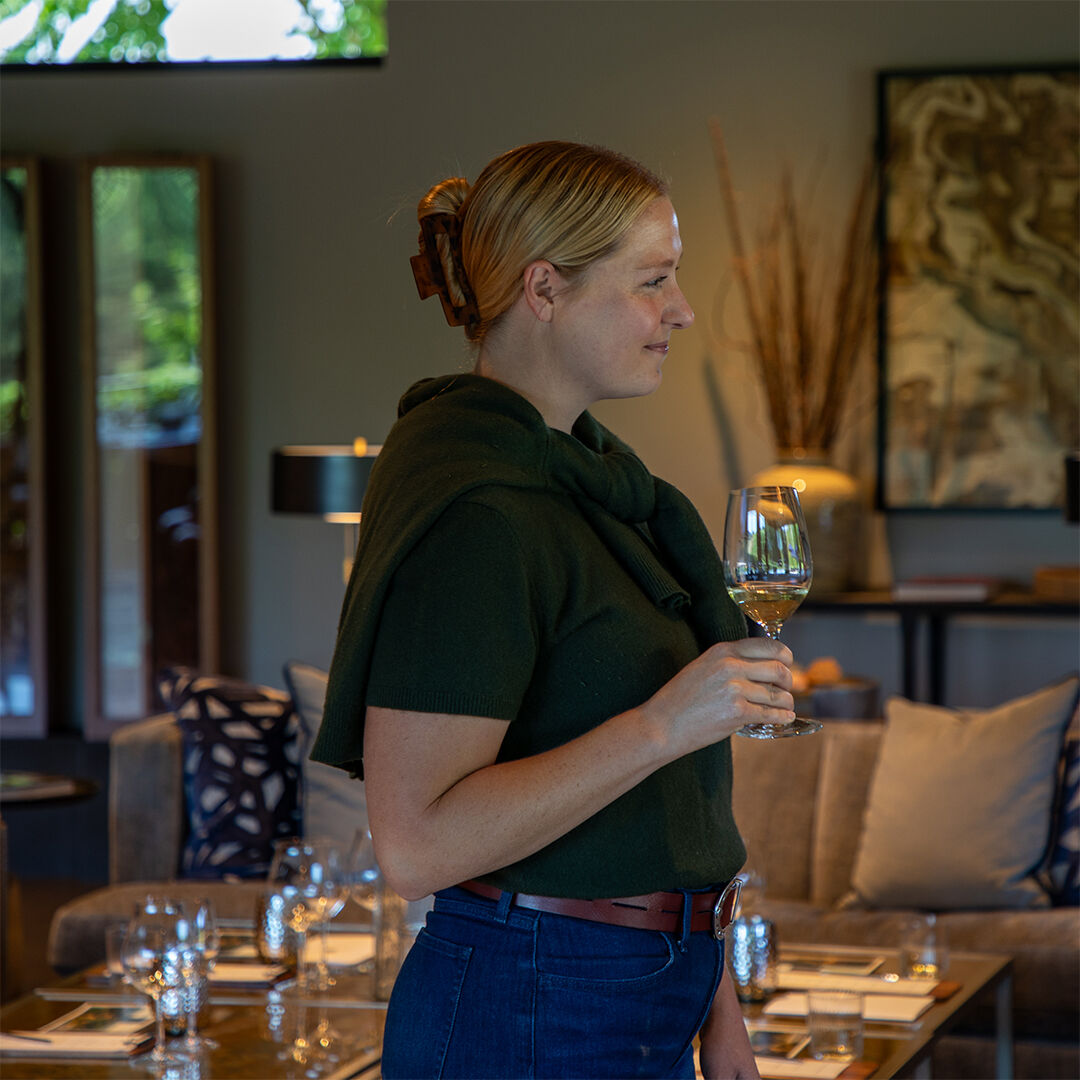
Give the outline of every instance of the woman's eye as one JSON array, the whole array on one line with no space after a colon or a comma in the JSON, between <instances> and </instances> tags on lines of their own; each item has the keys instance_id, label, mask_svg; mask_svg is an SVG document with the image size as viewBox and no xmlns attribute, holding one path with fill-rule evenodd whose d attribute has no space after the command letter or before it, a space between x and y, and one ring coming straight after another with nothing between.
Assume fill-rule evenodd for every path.
<instances>
[{"instance_id":1,"label":"woman's eye","mask_svg":"<svg viewBox=\"0 0 1080 1080\"><path fill-rule=\"evenodd\" d=\"M645 283L647 288L658 288L666 279L667 275L662 275Z\"/></svg>"}]
</instances>

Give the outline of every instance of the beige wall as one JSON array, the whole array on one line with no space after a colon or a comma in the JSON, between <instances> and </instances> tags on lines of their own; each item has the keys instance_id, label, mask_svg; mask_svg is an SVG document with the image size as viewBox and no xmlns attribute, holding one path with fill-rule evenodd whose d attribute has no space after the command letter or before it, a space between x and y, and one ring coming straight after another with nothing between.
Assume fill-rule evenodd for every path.
<instances>
[{"instance_id":1,"label":"beige wall","mask_svg":"<svg viewBox=\"0 0 1080 1080\"><path fill-rule=\"evenodd\" d=\"M291 657L328 662L340 596L340 530L318 522L273 517L268 508L269 454L276 444L383 438L401 390L415 378L469 363L457 332L446 328L436 302L418 303L408 265L416 230L413 207L428 184L452 172L472 177L493 154L518 142L554 137L606 143L636 156L670 176L687 248L680 280L698 315L694 327L676 336L661 391L648 400L603 405L598 414L640 450L653 469L686 489L718 535L725 490L771 460L774 451L755 382L743 358L722 342L724 330L738 330L738 307L726 296L728 254L707 127L710 116L721 118L749 220L770 200L780 165L790 160L802 171L827 152L820 202L824 228L839 214L874 131L874 73L886 67L1025 63L1075 58L1080 23L1075 3L892 0L696 2L475 2L391 0L391 56L381 67L273 72L37 73L4 77L0 118L4 151L38 152L61 162L81 153L160 150L209 152L219 165L218 236L222 437L224 668L280 686L280 664ZM877 570L980 570L1029 576L1035 564L1076 562L1077 532L1042 514L968 518L938 515L878 522ZM1077 637L1071 626L1026 623L966 630L956 644L955 694L971 702L996 700L1076 665ZM895 629L887 623L847 624L816 617L790 629L804 659L827 652L896 689ZM844 445L844 457L869 480L873 464L873 420L868 408Z\"/></svg>"}]
</instances>

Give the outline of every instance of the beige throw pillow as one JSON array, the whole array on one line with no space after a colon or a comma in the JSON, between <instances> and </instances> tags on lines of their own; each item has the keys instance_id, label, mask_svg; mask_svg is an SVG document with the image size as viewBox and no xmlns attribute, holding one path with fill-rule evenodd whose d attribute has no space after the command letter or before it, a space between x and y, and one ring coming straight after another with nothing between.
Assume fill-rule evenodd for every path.
<instances>
[{"instance_id":1,"label":"beige throw pillow","mask_svg":"<svg viewBox=\"0 0 1080 1080\"><path fill-rule=\"evenodd\" d=\"M987 711L949 709L892 698L886 703L886 729L870 790L852 881L859 900L869 906L949 909L1040 906L1047 896L1031 876L1046 853L1059 756L1064 730L1075 702L1079 679L1072 678Z\"/></svg>"}]
</instances>

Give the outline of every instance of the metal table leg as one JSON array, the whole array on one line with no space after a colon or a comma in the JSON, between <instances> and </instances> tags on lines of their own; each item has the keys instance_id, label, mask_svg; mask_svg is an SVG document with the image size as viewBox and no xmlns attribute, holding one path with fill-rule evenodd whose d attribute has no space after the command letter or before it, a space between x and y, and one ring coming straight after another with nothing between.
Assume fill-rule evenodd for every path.
<instances>
[{"instance_id":1,"label":"metal table leg","mask_svg":"<svg viewBox=\"0 0 1080 1080\"><path fill-rule=\"evenodd\" d=\"M998 984L995 991L996 1044L996 1080L1012 1080L1014 1073L1013 1015L1013 982L1011 968L1006 973Z\"/></svg>"}]
</instances>

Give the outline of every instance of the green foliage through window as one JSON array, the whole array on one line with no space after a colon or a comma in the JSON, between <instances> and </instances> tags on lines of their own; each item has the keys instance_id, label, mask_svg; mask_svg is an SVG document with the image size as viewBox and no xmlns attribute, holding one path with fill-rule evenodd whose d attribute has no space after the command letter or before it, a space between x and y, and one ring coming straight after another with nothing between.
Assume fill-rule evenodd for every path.
<instances>
[{"instance_id":1,"label":"green foliage through window","mask_svg":"<svg viewBox=\"0 0 1080 1080\"><path fill-rule=\"evenodd\" d=\"M202 385L201 346L202 321L197 174L193 169L102 167L93 172L96 320L99 363L97 378L99 435L105 442L153 440L166 428L182 441L197 438Z\"/></svg>"},{"instance_id":2,"label":"green foliage through window","mask_svg":"<svg viewBox=\"0 0 1080 1080\"><path fill-rule=\"evenodd\" d=\"M13 438L19 420L25 421L26 307L27 272L25 236L23 217L27 173L21 168L5 168L0 176L0 444L7 445Z\"/></svg>"},{"instance_id":3,"label":"green foliage through window","mask_svg":"<svg viewBox=\"0 0 1080 1080\"><path fill-rule=\"evenodd\" d=\"M0 0L0 65L60 65L90 63L151 64L174 62L285 60L342 60L379 58L387 54L387 0L120 0Z\"/></svg>"}]
</instances>

